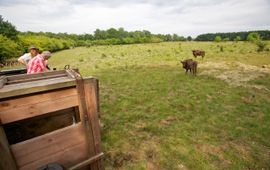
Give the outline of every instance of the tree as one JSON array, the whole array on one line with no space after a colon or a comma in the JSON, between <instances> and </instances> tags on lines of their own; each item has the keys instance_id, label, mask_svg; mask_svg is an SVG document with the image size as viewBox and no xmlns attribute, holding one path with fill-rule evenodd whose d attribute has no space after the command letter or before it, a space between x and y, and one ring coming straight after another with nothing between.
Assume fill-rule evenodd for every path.
<instances>
[{"instance_id":1,"label":"tree","mask_svg":"<svg viewBox=\"0 0 270 170\"><path fill-rule=\"evenodd\" d=\"M227 42L227 41L231 40L228 38L224 38L223 41Z\"/></svg>"},{"instance_id":2,"label":"tree","mask_svg":"<svg viewBox=\"0 0 270 170\"><path fill-rule=\"evenodd\" d=\"M216 36L215 39L216 42L221 42L222 40L221 36Z\"/></svg>"},{"instance_id":3,"label":"tree","mask_svg":"<svg viewBox=\"0 0 270 170\"><path fill-rule=\"evenodd\" d=\"M94 36L96 40L99 39L106 39L107 37L107 32L99 29L96 29L94 32Z\"/></svg>"},{"instance_id":4,"label":"tree","mask_svg":"<svg viewBox=\"0 0 270 170\"><path fill-rule=\"evenodd\" d=\"M270 30L262 30L258 31L254 31L238 32L222 33L210 33L198 35L195 39L197 41L214 41L216 36L221 36L222 39L227 37L228 38L231 40L233 40L238 36L240 37L242 41L246 41L249 34L255 32L256 32L260 35L261 35L262 40L270 40Z\"/></svg>"},{"instance_id":5,"label":"tree","mask_svg":"<svg viewBox=\"0 0 270 170\"><path fill-rule=\"evenodd\" d=\"M173 42L174 41L178 41L179 40L179 36L177 34L173 34L172 37Z\"/></svg>"},{"instance_id":6,"label":"tree","mask_svg":"<svg viewBox=\"0 0 270 170\"><path fill-rule=\"evenodd\" d=\"M254 43L257 41L261 40L261 38L260 34L259 34L256 32L251 32L253 33L249 33L247 37L247 40Z\"/></svg>"},{"instance_id":7,"label":"tree","mask_svg":"<svg viewBox=\"0 0 270 170\"><path fill-rule=\"evenodd\" d=\"M188 36L187 39L188 41L192 41L192 37L190 36Z\"/></svg>"},{"instance_id":8,"label":"tree","mask_svg":"<svg viewBox=\"0 0 270 170\"><path fill-rule=\"evenodd\" d=\"M18 32L15 27L16 26L13 26L10 22L6 21L5 22L3 18L0 14L0 34L4 35L4 36L13 40L16 40L17 38Z\"/></svg>"},{"instance_id":9,"label":"tree","mask_svg":"<svg viewBox=\"0 0 270 170\"><path fill-rule=\"evenodd\" d=\"M119 38L127 38L129 34L128 33L128 32L123 29L125 28L119 28L118 30Z\"/></svg>"},{"instance_id":10,"label":"tree","mask_svg":"<svg viewBox=\"0 0 270 170\"><path fill-rule=\"evenodd\" d=\"M241 37L240 36L236 36L238 37L234 38L235 43L236 42L241 41Z\"/></svg>"},{"instance_id":11,"label":"tree","mask_svg":"<svg viewBox=\"0 0 270 170\"><path fill-rule=\"evenodd\" d=\"M111 28L106 31L107 33L107 38L118 38L119 36L118 30L114 29L115 28Z\"/></svg>"},{"instance_id":12,"label":"tree","mask_svg":"<svg viewBox=\"0 0 270 170\"><path fill-rule=\"evenodd\" d=\"M12 40L8 38L7 37L0 34L0 63L2 63L6 61L6 60L11 58L16 57L21 54L23 53L23 51L21 47L16 43Z\"/></svg>"}]
</instances>

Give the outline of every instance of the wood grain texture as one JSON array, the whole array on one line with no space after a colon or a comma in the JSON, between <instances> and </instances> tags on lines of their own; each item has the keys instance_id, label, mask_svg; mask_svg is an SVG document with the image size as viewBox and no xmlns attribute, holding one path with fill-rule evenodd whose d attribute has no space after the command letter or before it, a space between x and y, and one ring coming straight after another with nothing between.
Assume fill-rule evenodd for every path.
<instances>
[{"instance_id":1,"label":"wood grain texture","mask_svg":"<svg viewBox=\"0 0 270 170\"><path fill-rule=\"evenodd\" d=\"M12 81L25 80L34 78L43 77L57 75L61 74L65 74L65 70L60 70L56 71L51 71L39 73L27 74L14 75L10 76L7 77L8 81Z\"/></svg>"},{"instance_id":2,"label":"wood grain texture","mask_svg":"<svg viewBox=\"0 0 270 170\"><path fill-rule=\"evenodd\" d=\"M0 101L0 111L14 109L27 105L53 100L58 98L62 98L68 96L76 95L78 94L76 88L74 87L75 88L60 89L56 91L50 91L43 93L36 94L18 97L15 98L2 101Z\"/></svg>"},{"instance_id":3,"label":"wood grain texture","mask_svg":"<svg viewBox=\"0 0 270 170\"><path fill-rule=\"evenodd\" d=\"M0 90L7 82L7 77L5 76L0 76Z\"/></svg>"},{"instance_id":4,"label":"wood grain texture","mask_svg":"<svg viewBox=\"0 0 270 170\"><path fill-rule=\"evenodd\" d=\"M49 133L42 136L25 141L11 146L12 151L17 162L19 169L24 170L35 169L49 163L54 162L60 163L66 167L72 166L86 159L87 157L86 144L83 127L81 123L79 123L74 125Z\"/></svg>"},{"instance_id":5,"label":"wood grain texture","mask_svg":"<svg viewBox=\"0 0 270 170\"><path fill-rule=\"evenodd\" d=\"M101 143L100 128L98 114L98 96L97 98L98 92L98 82L96 79L92 78L85 78L84 82L85 96L87 109L88 119L89 124L91 131L93 139L92 138L94 145L94 151L95 155L100 153L101 153ZM102 160L98 160L100 161L94 162L93 161L92 166L96 166L98 170L99 169L104 169L104 167L102 165ZM95 156L94 155L90 155L93 156Z\"/></svg>"},{"instance_id":6,"label":"wood grain texture","mask_svg":"<svg viewBox=\"0 0 270 170\"><path fill-rule=\"evenodd\" d=\"M13 156L11 151L10 150L8 142L6 138L5 132L4 131L1 125L0 126L0 169L3 170L7 169L10 170L17 170L16 163Z\"/></svg>"},{"instance_id":7,"label":"wood grain texture","mask_svg":"<svg viewBox=\"0 0 270 170\"><path fill-rule=\"evenodd\" d=\"M22 95L35 93L39 92L46 91L63 88L68 87L74 87L76 84L75 80L67 77L59 77L61 78L56 78L41 80L35 81L34 83L32 82L27 82L15 84L8 85L2 86L4 87L0 89L0 99L4 99L5 98L18 96Z\"/></svg>"},{"instance_id":8,"label":"wood grain texture","mask_svg":"<svg viewBox=\"0 0 270 170\"><path fill-rule=\"evenodd\" d=\"M24 98L8 100L6 101L0 102L0 117L2 121L3 124L25 119L52 112L72 107L74 107L78 106L78 95L74 89L70 89L68 90L56 91L43 94L39 95L39 94L31 96L29 96L24 99Z\"/></svg>"},{"instance_id":9,"label":"wood grain texture","mask_svg":"<svg viewBox=\"0 0 270 170\"><path fill-rule=\"evenodd\" d=\"M59 74L61 73L54 75L49 75L40 77L36 77L24 79L14 80L10 80L6 83L9 84L21 83L26 82L31 82L39 80L49 79L54 78L63 77L67 77L67 74L63 73Z\"/></svg>"}]
</instances>

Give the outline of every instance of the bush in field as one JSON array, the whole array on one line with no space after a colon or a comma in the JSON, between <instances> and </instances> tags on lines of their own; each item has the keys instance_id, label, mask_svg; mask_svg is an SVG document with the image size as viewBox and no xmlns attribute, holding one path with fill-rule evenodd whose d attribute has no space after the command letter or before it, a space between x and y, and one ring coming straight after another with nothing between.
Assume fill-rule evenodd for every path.
<instances>
[{"instance_id":1,"label":"bush in field","mask_svg":"<svg viewBox=\"0 0 270 170\"><path fill-rule=\"evenodd\" d=\"M248 35L247 40L254 43L257 41L261 40L262 39L260 35L261 34L255 33L257 32L253 32L249 34Z\"/></svg>"},{"instance_id":2,"label":"bush in field","mask_svg":"<svg viewBox=\"0 0 270 170\"><path fill-rule=\"evenodd\" d=\"M259 52L264 51L267 44L265 44L267 43L263 41L261 36L259 36L261 35L255 32L251 33L250 33L247 38L247 40L257 45L258 49L256 50Z\"/></svg>"},{"instance_id":3,"label":"bush in field","mask_svg":"<svg viewBox=\"0 0 270 170\"><path fill-rule=\"evenodd\" d=\"M220 48L220 52L224 52L223 46L221 44Z\"/></svg>"},{"instance_id":4,"label":"bush in field","mask_svg":"<svg viewBox=\"0 0 270 170\"><path fill-rule=\"evenodd\" d=\"M259 52L264 51L265 48L267 44L265 44L267 43L261 40L257 41L254 43L256 44L258 48L257 51Z\"/></svg>"},{"instance_id":5,"label":"bush in field","mask_svg":"<svg viewBox=\"0 0 270 170\"><path fill-rule=\"evenodd\" d=\"M228 38L225 38L222 40L226 42L229 41L231 40Z\"/></svg>"},{"instance_id":6,"label":"bush in field","mask_svg":"<svg viewBox=\"0 0 270 170\"><path fill-rule=\"evenodd\" d=\"M221 42L222 40L221 36L216 36L215 38L215 42Z\"/></svg>"},{"instance_id":7,"label":"bush in field","mask_svg":"<svg viewBox=\"0 0 270 170\"><path fill-rule=\"evenodd\" d=\"M2 63L6 61L8 59L15 57L17 57L23 53L23 49L16 43L12 40L0 34L0 62Z\"/></svg>"},{"instance_id":8,"label":"bush in field","mask_svg":"<svg viewBox=\"0 0 270 170\"><path fill-rule=\"evenodd\" d=\"M236 36L238 37L234 38L235 43L236 42L241 41L241 37L240 36Z\"/></svg>"}]
</instances>

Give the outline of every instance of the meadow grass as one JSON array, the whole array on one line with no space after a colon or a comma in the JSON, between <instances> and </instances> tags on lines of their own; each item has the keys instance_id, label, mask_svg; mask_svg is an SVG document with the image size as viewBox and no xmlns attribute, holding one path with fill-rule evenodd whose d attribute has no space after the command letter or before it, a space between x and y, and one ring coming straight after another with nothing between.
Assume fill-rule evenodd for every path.
<instances>
[{"instance_id":1,"label":"meadow grass","mask_svg":"<svg viewBox=\"0 0 270 170\"><path fill-rule=\"evenodd\" d=\"M175 42L173 43L141 44L135 45L97 46L88 48L82 47L63 51L55 53L50 62L51 67L62 69L67 63L73 68L78 68L84 76L94 76L100 80L100 97L102 132L102 146L105 153L105 169L112 169L236 169L270 169L270 81L269 77L270 55L269 51L258 53L255 45L245 42L225 42L221 43L205 42ZM206 51L205 59L197 58L198 64L198 75L185 74L179 61L188 58L193 58L191 49L202 49Z\"/></svg>"}]
</instances>

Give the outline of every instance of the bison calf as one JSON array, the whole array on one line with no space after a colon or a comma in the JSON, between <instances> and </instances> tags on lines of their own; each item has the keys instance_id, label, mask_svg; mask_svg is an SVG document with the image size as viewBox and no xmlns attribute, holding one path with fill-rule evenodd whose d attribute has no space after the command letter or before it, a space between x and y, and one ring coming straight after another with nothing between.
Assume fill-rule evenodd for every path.
<instances>
[{"instance_id":1,"label":"bison calf","mask_svg":"<svg viewBox=\"0 0 270 170\"><path fill-rule=\"evenodd\" d=\"M192 70L192 74L195 75L196 75L197 71L197 65L198 65L196 61L193 61L192 59L188 59L180 62L182 63L184 69L186 69L186 73L187 73L189 69L191 73Z\"/></svg>"}]
</instances>

